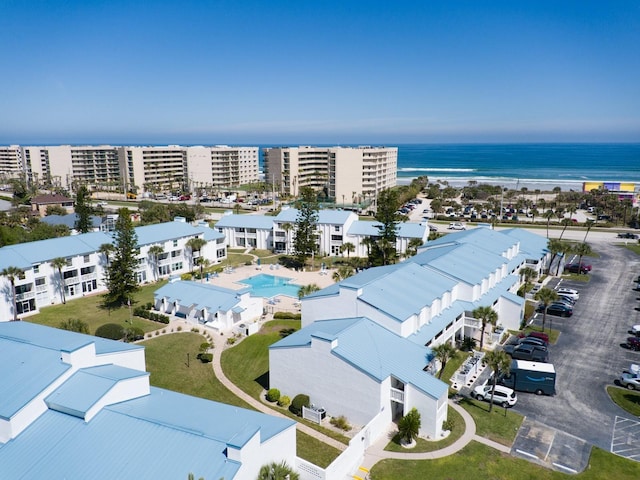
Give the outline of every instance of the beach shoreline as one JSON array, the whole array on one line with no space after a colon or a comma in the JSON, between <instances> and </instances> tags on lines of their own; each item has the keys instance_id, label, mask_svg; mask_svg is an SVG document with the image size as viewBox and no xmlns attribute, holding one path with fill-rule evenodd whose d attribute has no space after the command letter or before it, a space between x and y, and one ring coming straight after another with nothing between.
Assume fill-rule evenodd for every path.
<instances>
[{"instance_id":1,"label":"beach shoreline","mask_svg":"<svg viewBox=\"0 0 640 480\"><path fill-rule=\"evenodd\" d=\"M429 183L434 183L447 184L452 187L461 188L469 185L469 182L476 182L477 185L485 185L502 186L507 189L521 191L522 188L527 188L527 190L532 192L536 190L543 192L552 192L557 186L563 191L572 191L583 192L583 182L572 180L529 179L498 178L478 177L456 177L428 176ZM406 177L397 177L397 185L408 185L418 176L412 177Z\"/></svg>"}]
</instances>

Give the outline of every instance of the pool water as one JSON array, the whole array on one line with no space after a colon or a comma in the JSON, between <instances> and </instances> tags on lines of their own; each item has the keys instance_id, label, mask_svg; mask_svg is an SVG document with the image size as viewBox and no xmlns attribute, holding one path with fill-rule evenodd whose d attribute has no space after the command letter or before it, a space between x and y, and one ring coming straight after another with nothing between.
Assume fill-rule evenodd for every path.
<instances>
[{"instance_id":1,"label":"pool water","mask_svg":"<svg viewBox=\"0 0 640 480\"><path fill-rule=\"evenodd\" d=\"M260 274L243 280L237 283L247 284L251 289L251 296L260 297L270 298L279 295L284 295L297 298L300 285L289 282L293 279L266 274Z\"/></svg>"}]
</instances>

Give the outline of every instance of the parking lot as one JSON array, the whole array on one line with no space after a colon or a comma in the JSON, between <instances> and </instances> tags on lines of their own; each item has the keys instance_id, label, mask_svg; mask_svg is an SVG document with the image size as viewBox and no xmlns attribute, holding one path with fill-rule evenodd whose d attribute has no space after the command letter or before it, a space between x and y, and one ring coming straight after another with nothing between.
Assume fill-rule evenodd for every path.
<instances>
[{"instance_id":1,"label":"parking lot","mask_svg":"<svg viewBox=\"0 0 640 480\"><path fill-rule=\"evenodd\" d=\"M553 398L523 393L519 395L515 410L526 416L528 421L549 426L553 431L567 433L569 438L582 439L588 443L639 461L640 429L627 426L624 434L616 434L625 421L638 421L610 400L605 388L633 363L640 363L640 353L623 348L630 326L640 323L639 300L640 292L636 291L634 281L640 273L640 262L635 254L615 243L611 241L592 243L592 247L601 257L582 260L593 265L590 283L554 279L549 285L575 288L581 292L570 319L547 315L547 326L561 331L557 344L550 346L550 360L557 372L556 394ZM578 444L564 438L559 445L569 445L568 449L579 451ZM541 324L542 315L538 313L535 323ZM553 459L553 449L544 456Z\"/></svg>"}]
</instances>

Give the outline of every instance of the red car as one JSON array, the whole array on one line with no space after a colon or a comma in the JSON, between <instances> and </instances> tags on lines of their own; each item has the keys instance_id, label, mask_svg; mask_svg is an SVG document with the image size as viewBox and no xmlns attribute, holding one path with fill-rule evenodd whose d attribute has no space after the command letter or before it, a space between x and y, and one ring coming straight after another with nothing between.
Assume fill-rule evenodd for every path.
<instances>
[{"instance_id":1,"label":"red car","mask_svg":"<svg viewBox=\"0 0 640 480\"><path fill-rule=\"evenodd\" d=\"M548 344L549 342L549 335L543 332L531 331L525 337L524 333L522 333L518 336L521 338L531 337L536 338L542 340Z\"/></svg>"},{"instance_id":2,"label":"red car","mask_svg":"<svg viewBox=\"0 0 640 480\"><path fill-rule=\"evenodd\" d=\"M566 271L570 273L577 273L586 274L590 272L592 270L592 266L587 264L569 264L565 266L565 271Z\"/></svg>"},{"instance_id":3,"label":"red car","mask_svg":"<svg viewBox=\"0 0 640 480\"><path fill-rule=\"evenodd\" d=\"M640 349L640 338L633 336L635 337L628 337L626 342L626 346L630 349L632 350L639 351Z\"/></svg>"},{"instance_id":4,"label":"red car","mask_svg":"<svg viewBox=\"0 0 640 480\"><path fill-rule=\"evenodd\" d=\"M186 201L191 199L191 196L189 195L182 195L177 199L180 201Z\"/></svg>"}]
</instances>

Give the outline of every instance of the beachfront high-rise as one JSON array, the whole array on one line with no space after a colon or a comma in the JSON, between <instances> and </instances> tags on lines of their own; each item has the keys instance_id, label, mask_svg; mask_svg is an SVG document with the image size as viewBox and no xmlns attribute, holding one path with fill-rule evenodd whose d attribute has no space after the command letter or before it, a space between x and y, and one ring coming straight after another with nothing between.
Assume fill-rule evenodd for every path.
<instances>
[{"instance_id":1,"label":"beachfront high-rise","mask_svg":"<svg viewBox=\"0 0 640 480\"><path fill-rule=\"evenodd\" d=\"M352 204L375 200L379 191L396 186L397 172L397 147L372 147L368 146L352 147L322 147L301 146L269 148L264 150L265 181L276 183L284 194L297 196L301 187L310 187L318 191L325 190L328 197L334 199L337 204Z\"/></svg>"},{"instance_id":2,"label":"beachfront high-rise","mask_svg":"<svg viewBox=\"0 0 640 480\"><path fill-rule=\"evenodd\" d=\"M179 190L192 191L198 188L227 189L259 181L258 147L208 146L187 147L175 145L169 146L73 146L69 145L51 146L16 146L0 147L0 174L6 178L24 178L30 183L59 186L73 191L76 184L83 184L92 188L119 191L153 192Z\"/></svg>"}]
</instances>

